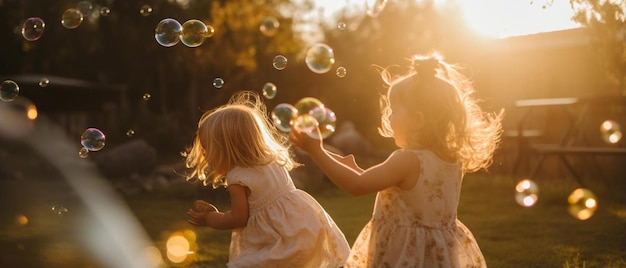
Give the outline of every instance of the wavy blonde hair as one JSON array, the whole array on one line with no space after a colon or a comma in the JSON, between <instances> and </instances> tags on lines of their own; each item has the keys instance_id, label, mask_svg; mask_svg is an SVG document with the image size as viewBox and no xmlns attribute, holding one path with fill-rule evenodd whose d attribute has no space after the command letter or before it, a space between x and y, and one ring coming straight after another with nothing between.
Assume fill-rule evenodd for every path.
<instances>
[{"instance_id":1,"label":"wavy blonde hair","mask_svg":"<svg viewBox=\"0 0 626 268\"><path fill-rule=\"evenodd\" d=\"M215 188L222 186L227 186L226 174L235 167L254 167L276 162L290 170L297 165L288 149L286 136L280 134L268 117L266 108L257 93L248 91L243 91L231 97L227 104L206 112L200 118L197 131L192 145L185 154L186 160L186 167L192 169L191 174L187 175L187 181L197 177L205 186L210 184Z\"/></svg>"},{"instance_id":2,"label":"wavy blonde hair","mask_svg":"<svg viewBox=\"0 0 626 268\"><path fill-rule=\"evenodd\" d=\"M386 96L381 96L382 122L379 132L383 137L393 137L393 131L390 126L391 109L389 105L389 101L392 91L399 96L399 103L411 114L423 113L423 121L420 126L417 119L407 126L407 148L426 148L452 156L456 157L461 164L464 172L472 172L482 169L486 169L492 162L493 155L499 144L502 132L502 126L503 110L497 113L485 113L478 104L478 100L474 96L474 90L470 81L458 71L458 67L445 62L440 54L435 52L427 55L417 55L410 58L411 66L407 74L394 76L386 69L381 70L381 76L389 89Z\"/></svg>"}]
</instances>

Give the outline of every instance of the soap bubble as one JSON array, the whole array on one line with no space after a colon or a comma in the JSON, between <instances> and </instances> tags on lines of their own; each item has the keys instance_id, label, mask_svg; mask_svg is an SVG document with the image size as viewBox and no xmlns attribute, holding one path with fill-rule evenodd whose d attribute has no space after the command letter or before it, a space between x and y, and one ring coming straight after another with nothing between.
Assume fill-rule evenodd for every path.
<instances>
[{"instance_id":1,"label":"soap bubble","mask_svg":"<svg viewBox=\"0 0 626 268\"><path fill-rule=\"evenodd\" d=\"M336 75L340 78L342 78L346 76L347 72L346 68L344 67L338 67L336 71Z\"/></svg>"},{"instance_id":2,"label":"soap bubble","mask_svg":"<svg viewBox=\"0 0 626 268\"><path fill-rule=\"evenodd\" d=\"M13 101L18 96L19 92L19 88L18 84L11 80L6 80L0 84L0 100L7 102Z\"/></svg>"},{"instance_id":3,"label":"soap bubble","mask_svg":"<svg viewBox=\"0 0 626 268\"><path fill-rule=\"evenodd\" d=\"M305 61L309 69L315 73L321 74L329 71L332 67L335 62L334 54L333 49L329 46L322 43L318 43L313 45L308 49L305 57Z\"/></svg>"},{"instance_id":4,"label":"soap bubble","mask_svg":"<svg viewBox=\"0 0 626 268\"><path fill-rule=\"evenodd\" d=\"M293 106L297 109L297 111L298 115L307 114L308 114L314 109L320 107L324 108L324 105L320 100L313 97L305 97L301 99ZM321 111L325 111L323 108ZM322 115L320 116L324 116L326 115Z\"/></svg>"},{"instance_id":5,"label":"soap bubble","mask_svg":"<svg viewBox=\"0 0 626 268\"><path fill-rule=\"evenodd\" d=\"M336 114L332 110L324 106L318 106L311 110L309 114L316 118L316 119L319 124L319 128L322 140L328 137L334 133L336 128L336 119L337 121ZM308 134L314 138L319 139L317 132L312 132Z\"/></svg>"},{"instance_id":6,"label":"soap bubble","mask_svg":"<svg viewBox=\"0 0 626 268\"><path fill-rule=\"evenodd\" d=\"M198 20L187 20L182 26L182 31L180 36L181 42L185 45L189 47L197 47L201 45L208 34L208 29L206 25L202 21Z\"/></svg>"},{"instance_id":7,"label":"soap bubble","mask_svg":"<svg viewBox=\"0 0 626 268\"><path fill-rule=\"evenodd\" d=\"M91 2L89 1L82 1L77 4L77 8L82 14L86 15L90 14L93 8L93 6Z\"/></svg>"},{"instance_id":8,"label":"soap bubble","mask_svg":"<svg viewBox=\"0 0 626 268\"><path fill-rule=\"evenodd\" d=\"M44 77L42 78L41 78L38 84L41 87L46 87L48 86L50 82L48 78Z\"/></svg>"},{"instance_id":9,"label":"soap bubble","mask_svg":"<svg viewBox=\"0 0 626 268\"><path fill-rule=\"evenodd\" d=\"M145 101L149 101L151 98L151 94L147 93L146 93L142 95L142 100Z\"/></svg>"},{"instance_id":10,"label":"soap bubble","mask_svg":"<svg viewBox=\"0 0 626 268\"><path fill-rule=\"evenodd\" d=\"M290 104L286 103L281 103L276 106L271 113L271 117L275 125L280 131L284 132L288 132L292 129L290 123L292 119L296 118L298 110Z\"/></svg>"},{"instance_id":11,"label":"soap bubble","mask_svg":"<svg viewBox=\"0 0 626 268\"><path fill-rule=\"evenodd\" d=\"M87 158L89 154L89 150L87 148L83 147L79 150L78 155L79 157L83 159Z\"/></svg>"},{"instance_id":12,"label":"soap bubble","mask_svg":"<svg viewBox=\"0 0 626 268\"><path fill-rule=\"evenodd\" d=\"M601 136L603 140L607 143L611 144L615 144L619 142L622 138L622 134L620 124L613 120L606 120L601 124L600 128Z\"/></svg>"},{"instance_id":13,"label":"soap bubble","mask_svg":"<svg viewBox=\"0 0 626 268\"><path fill-rule=\"evenodd\" d=\"M319 124L319 123L315 117L309 114L302 114L297 116L293 123L293 127L299 131L302 131L306 133L310 136L314 138L319 138L317 131Z\"/></svg>"},{"instance_id":14,"label":"soap bubble","mask_svg":"<svg viewBox=\"0 0 626 268\"><path fill-rule=\"evenodd\" d=\"M587 189L583 188L578 188L571 193L568 198L569 207L568 208L569 213L574 217L580 220L586 220L590 218L594 213L597 208L597 199L593 192Z\"/></svg>"},{"instance_id":15,"label":"soap bubble","mask_svg":"<svg viewBox=\"0 0 626 268\"><path fill-rule=\"evenodd\" d=\"M61 23L65 28L70 29L74 29L78 27L79 27L83 20L83 15L78 9L70 8L65 11L62 16Z\"/></svg>"},{"instance_id":16,"label":"soap bubble","mask_svg":"<svg viewBox=\"0 0 626 268\"><path fill-rule=\"evenodd\" d=\"M96 128L87 128L80 137L82 146L90 151L98 151L102 149L105 145L105 136L103 132Z\"/></svg>"},{"instance_id":17,"label":"soap bubble","mask_svg":"<svg viewBox=\"0 0 626 268\"><path fill-rule=\"evenodd\" d=\"M153 10L151 6L149 5L143 5L140 9L140 14L145 17L150 15L151 14Z\"/></svg>"},{"instance_id":18,"label":"soap bubble","mask_svg":"<svg viewBox=\"0 0 626 268\"><path fill-rule=\"evenodd\" d=\"M68 213L68 209L61 205L53 205L51 209L53 213L54 213L59 216L64 216Z\"/></svg>"},{"instance_id":19,"label":"soap bubble","mask_svg":"<svg viewBox=\"0 0 626 268\"><path fill-rule=\"evenodd\" d=\"M531 207L537 202L538 198L538 187L536 183L528 179L524 179L517 184L515 188L516 193L515 198L518 204L524 207Z\"/></svg>"},{"instance_id":20,"label":"soap bubble","mask_svg":"<svg viewBox=\"0 0 626 268\"><path fill-rule=\"evenodd\" d=\"M262 90L262 93L265 98L269 99L273 99L276 95L277 91L277 87L272 83L269 82L265 84Z\"/></svg>"},{"instance_id":21,"label":"soap bubble","mask_svg":"<svg viewBox=\"0 0 626 268\"><path fill-rule=\"evenodd\" d=\"M23 24L21 31L22 36L28 41L35 41L39 39L42 35L44 31L45 27L45 23L41 18L35 17L31 17L26 20Z\"/></svg>"},{"instance_id":22,"label":"soap bubble","mask_svg":"<svg viewBox=\"0 0 626 268\"><path fill-rule=\"evenodd\" d=\"M100 14L103 16L108 16L110 14L111 10L107 7L101 7L100 10Z\"/></svg>"},{"instance_id":23,"label":"soap bubble","mask_svg":"<svg viewBox=\"0 0 626 268\"><path fill-rule=\"evenodd\" d=\"M345 30L347 27L346 23L342 22L339 22L337 26L338 29L341 30Z\"/></svg>"},{"instance_id":24,"label":"soap bubble","mask_svg":"<svg viewBox=\"0 0 626 268\"><path fill-rule=\"evenodd\" d=\"M157 42L161 45L165 47L170 47L176 45L180 41L180 37L183 29L181 24L177 20L169 18L161 20L155 29L155 38Z\"/></svg>"},{"instance_id":25,"label":"soap bubble","mask_svg":"<svg viewBox=\"0 0 626 268\"><path fill-rule=\"evenodd\" d=\"M205 35L206 38L209 38L213 36L215 32L215 31L214 27L210 25L206 25L207 29L207 31Z\"/></svg>"},{"instance_id":26,"label":"soap bubble","mask_svg":"<svg viewBox=\"0 0 626 268\"><path fill-rule=\"evenodd\" d=\"M218 89L222 88L223 87L225 82L224 81L223 79L218 77L219 78L215 78L213 82L213 86Z\"/></svg>"},{"instance_id":27,"label":"soap bubble","mask_svg":"<svg viewBox=\"0 0 626 268\"><path fill-rule=\"evenodd\" d=\"M287 64L287 58L282 55L278 55L274 57L273 62L273 67L278 70L283 70L286 68Z\"/></svg>"},{"instance_id":28,"label":"soap bubble","mask_svg":"<svg viewBox=\"0 0 626 268\"><path fill-rule=\"evenodd\" d=\"M277 32L279 28L280 24L278 20L275 17L269 16L263 19L259 28L262 33L266 36L274 36Z\"/></svg>"}]
</instances>

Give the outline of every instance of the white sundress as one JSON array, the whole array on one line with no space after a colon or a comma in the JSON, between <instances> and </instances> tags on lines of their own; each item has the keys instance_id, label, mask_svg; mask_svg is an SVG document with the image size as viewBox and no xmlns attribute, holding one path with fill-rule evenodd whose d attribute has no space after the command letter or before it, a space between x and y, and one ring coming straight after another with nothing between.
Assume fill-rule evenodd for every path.
<instances>
[{"instance_id":1,"label":"white sundress","mask_svg":"<svg viewBox=\"0 0 626 268\"><path fill-rule=\"evenodd\" d=\"M246 226L232 231L228 267L340 267L345 263L350 249L345 237L333 220L315 199L305 192L296 188L287 170L276 163L252 168L235 168L227 174L227 181L229 185L238 184L248 187L251 191L248 197L249 209L249 216Z\"/></svg>"}]
</instances>

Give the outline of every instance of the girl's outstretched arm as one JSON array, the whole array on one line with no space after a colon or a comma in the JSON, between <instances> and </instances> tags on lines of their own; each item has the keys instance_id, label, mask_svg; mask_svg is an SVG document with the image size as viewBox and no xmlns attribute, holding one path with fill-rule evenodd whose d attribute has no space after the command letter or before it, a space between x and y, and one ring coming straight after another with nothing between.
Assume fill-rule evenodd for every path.
<instances>
[{"instance_id":1,"label":"girl's outstretched arm","mask_svg":"<svg viewBox=\"0 0 626 268\"><path fill-rule=\"evenodd\" d=\"M395 151L387 160L364 171L360 172L345 165L333 157L330 153L323 149L323 141L311 138L305 133L293 128L290 134L290 139L293 144L298 147L309 153L310 155L331 181L344 191L352 195L358 196L373 193L390 187L397 186L403 189L409 189L416 183L419 175L420 166L419 159L412 152L402 151Z\"/></svg>"},{"instance_id":2,"label":"girl's outstretched arm","mask_svg":"<svg viewBox=\"0 0 626 268\"><path fill-rule=\"evenodd\" d=\"M193 210L189 210L187 214L188 214L190 218L189 223L196 225L208 226L215 229L226 230L240 228L245 226L249 216L248 211L247 188L238 184L228 185L228 189L231 199L231 211L221 212L214 210L206 212L197 212Z\"/></svg>"},{"instance_id":3,"label":"girl's outstretched arm","mask_svg":"<svg viewBox=\"0 0 626 268\"><path fill-rule=\"evenodd\" d=\"M364 172L364 170L357 165L354 155L350 154L345 156L340 155L327 150L326 151L327 153L337 161L343 164L352 169L356 172L360 174Z\"/></svg>"}]
</instances>

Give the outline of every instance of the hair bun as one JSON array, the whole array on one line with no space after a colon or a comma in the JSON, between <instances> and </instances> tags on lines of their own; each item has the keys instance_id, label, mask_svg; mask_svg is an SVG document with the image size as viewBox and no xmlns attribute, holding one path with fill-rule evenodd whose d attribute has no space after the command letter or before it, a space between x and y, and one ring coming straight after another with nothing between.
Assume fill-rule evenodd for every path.
<instances>
[{"instance_id":1,"label":"hair bun","mask_svg":"<svg viewBox=\"0 0 626 268\"><path fill-rule=\"evenodd\" d=\"M427 57L429 58L419 59L415 59L412 64L414 69L419 77L426 78L434 78L436 74L436 70L439 68L440 60L436 57Z\"/></svg>"}]
</instances>

